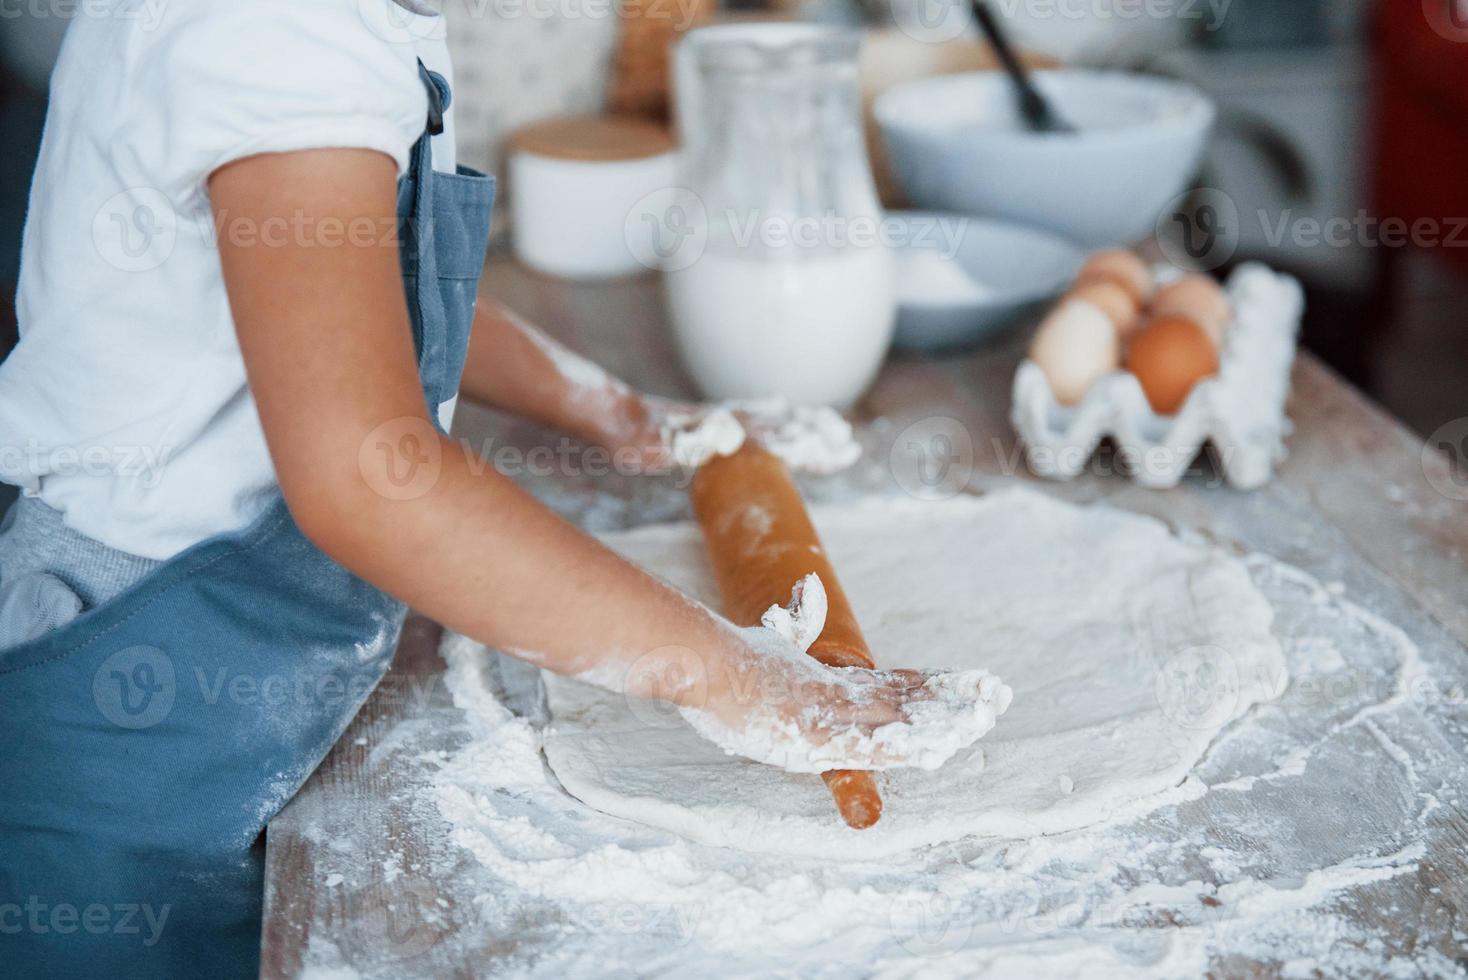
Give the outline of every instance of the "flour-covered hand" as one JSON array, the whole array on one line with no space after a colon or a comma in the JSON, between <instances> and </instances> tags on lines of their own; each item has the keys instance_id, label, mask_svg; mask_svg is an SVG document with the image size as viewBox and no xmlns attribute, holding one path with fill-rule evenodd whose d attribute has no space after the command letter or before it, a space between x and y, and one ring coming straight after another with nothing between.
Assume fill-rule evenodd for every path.
<instances>
[{"instance_id":1,"label":"flour-covered hand","mask_svg":"<svg viewBox=\"0 0 1468 980\"><path fill-rule=\"evenodd\" d=\"M679 709L692 728L728 752L795 772L821 772L834 769L936 768L989 731L1011 701L1010 689L987 671L921 671L826 667L804 653L824 625L826 596L817 576L809 576L797 589L790 607L770 609L762 626L739 631L745 653L730 667L728 683L710 685L708 703Z\"/></svg>"}]
</instances>

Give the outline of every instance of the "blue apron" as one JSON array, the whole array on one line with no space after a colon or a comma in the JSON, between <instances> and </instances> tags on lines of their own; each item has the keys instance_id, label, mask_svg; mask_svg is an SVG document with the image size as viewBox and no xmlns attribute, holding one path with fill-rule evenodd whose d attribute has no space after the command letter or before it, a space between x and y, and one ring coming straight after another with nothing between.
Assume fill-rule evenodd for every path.
<instances>
[{"instance_id":1,"label":"blue apron","mask_svg":"<svg viewBox=\"0 0 1468 980\"><path fill-rule=\"evenodd\" d=\"M305 539L279 498L250 528L192 546L113 600L44 637L0 654L0 974L30 977L255 977L259 969L264 826L297 791L333 745L391 662L405 612L403 605L339 566ZM444 79L419 67L430 94L429 122L397 191L401 262L422 383L431 417L458 389L488 235L494 179L463 168L453 175L432 170L429 135L440 129L449 94Z\"/></svg>"}]
</instances>

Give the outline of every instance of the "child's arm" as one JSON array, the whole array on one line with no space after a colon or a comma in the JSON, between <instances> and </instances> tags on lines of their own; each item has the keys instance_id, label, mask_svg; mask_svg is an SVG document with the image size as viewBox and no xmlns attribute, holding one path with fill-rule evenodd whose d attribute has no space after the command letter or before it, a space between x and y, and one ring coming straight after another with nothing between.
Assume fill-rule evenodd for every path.
<instances>
[{"instance_id":1,"label":"child's arm","mask_svg":"<svg viewBox=\"0 0 1468 980\"><path fill-rule=\"evenodd\" d=\"M700 429L723 413L721 407L675 400L638 391L487 297L480 297L460 390L475 401L533 420L614 452L617 465L639 466L655 472L674 464L693 465L698 452L712 449L701 437L679 446L685 434ZM748 401L732 407L732 418L747 436L771 448L793 468L809 472L833 472L854 463L860 452L849 425L833 409L797 408L777 398ZM782 445L799 451L782 452Z\"/></svg>"},{"instance_id":2,"label":"child's arm","mask_svg":"<svg viewBox=\"0 0 1468 980\"><path fill-rule=\"evenodd\" d=\"M641 394L588 359L578 355L487 296L480 295L460 389L473 400L530 419L593 444L616 450L631 449L648 462L661 462L653 453L659 446L659 417L678 403Z\"/></svg>"},{"instance_id":3,"label":"child's arm","mask_svg":"<svg viewBox=\"0 0 1468 980\"><path fill-rule=\"evenodd\" d=\"M774 690L795 738L817 743L854 728L865 730L905 717L905 702L927 697L914 674L829 670L764 636L742 631L623 560L549 511L503 476L469 458L430 426L418 379L396 248L342 242L339 229L392 220L395 200L395 170L389 157L367 150L325 150L250 157L216 171L208 186L220 229L220 260L247 373L286 503L306 536L345 567L453 629L564 674L587 674L604 685L700 708L738 728L755 708L768 715ZM282 240L257 232L273 227L291 229ZM707 683L679 684L684 676L705 677ZM324 226L338 230L330 239L313 231Z\"/></svg>"}]
</instances>

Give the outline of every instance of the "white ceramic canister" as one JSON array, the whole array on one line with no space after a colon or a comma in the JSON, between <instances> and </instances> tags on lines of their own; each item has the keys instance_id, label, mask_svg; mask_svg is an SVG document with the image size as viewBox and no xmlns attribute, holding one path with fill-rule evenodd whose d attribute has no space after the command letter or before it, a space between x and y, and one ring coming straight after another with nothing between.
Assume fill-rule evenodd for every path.
<instances>
[{"instance_id":1,"label":"white ceramic canister","mask_svg":"<svg viewBox=\"0 0 1468 980\"><path fill-rule=\"evenodd\" d=\"M512 139L508 170L512 235L516 257L531 268L551 276L578 280L608 279L648 272L650 267L629 249L627 228L639 221L633 212L653 193L671 187L677 179L678 159L671 133L652 122L616 117L584 116L552 119L523 128Z\"/></svg>"}]
</instances>

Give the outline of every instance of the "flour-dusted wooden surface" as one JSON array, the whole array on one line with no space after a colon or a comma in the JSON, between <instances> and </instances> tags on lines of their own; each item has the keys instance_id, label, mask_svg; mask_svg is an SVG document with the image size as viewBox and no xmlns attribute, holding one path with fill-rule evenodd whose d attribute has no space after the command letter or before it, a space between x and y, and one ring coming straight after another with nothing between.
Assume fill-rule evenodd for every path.
<instances>
[{"instance_id":1,"label":"flour-dusted wooden surface","mask_svg":"<svg viewBox=\"0 0 1468 980\"><path fill-rule=\"evenodd\" d=\"M1424 699L1409 732L1377 732L1379 745L1366 739L1361 765L1331 773L1332 798L1281 802L1282 832L1329 835L1345 825L1368 836L1382 855L1402 846L1402 800L1435 786L1432 811L1421 816L1426 849L1413 870L1351 889L1349 911L1401 965L1433 953L1435 963L1468 963L1468 818L1460 792L1465 761L1468 615L1468 489L1439 456L1306 355L1293 373L1291 454L1272 485L1252 493L1233 492L1203 467L1174 491L1147 491L1111 473L1103 456L1086 476L1067 484L1037 485L1075 503L1103 500L1210 536L1241 552L1264 551L1303 569L1402 629L1430 660L1461 666L1449 683L1412 695ZM455 750L465 737L443 681L434 624L411 620L391 673L308 785L269 826L263 975L298 977L307 965L337 964L371 976L493 976L498 962L521 961L563 934L554 907L527 906L512 930L486 931L451 874L425 875L430 853L470 874L472 860L456 850L425 790L425 767L399 749L410 739L416 756ZM941 359L893 359L860 409L870 461L858 474L805 487L815 499L899 488L919 494L974 490L1027 476L1008 421L1010 382L1023 342L1013 335L1005 342ZM668 395L689 394L664 324L655 279L573 286L536 277L506 259L494 258L485 286L509 306L635 383ZM528 468L517 477L563 513L601 530L687 515L680 492L666 481ZM467 406L461 409L459 433L487 455L556 442L547 432ZM1214 963L1218 974L1277 975L1283 965L1225 954ZM538 704L515 706L534 717Z\"/></svg>"}]
</instances>

